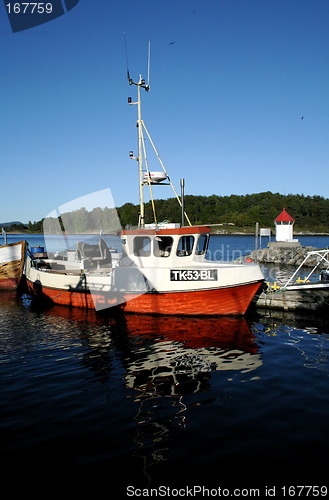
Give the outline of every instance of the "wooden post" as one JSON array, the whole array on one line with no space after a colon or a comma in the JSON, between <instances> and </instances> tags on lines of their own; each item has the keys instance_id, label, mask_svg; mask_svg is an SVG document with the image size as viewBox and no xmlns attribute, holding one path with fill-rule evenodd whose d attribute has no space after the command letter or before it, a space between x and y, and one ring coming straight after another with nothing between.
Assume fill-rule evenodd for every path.
<instances>
[{"instance_id":1,"label":"wooden post","mask_svg":"<svg viewBox=\"0 0 329 500\"><path fill-rule=\"evenodd\" d=\"M7 234L4 228L2 228L2 235L4 238L4 245L8 244L7 243Z\"/></svg>"}]
</instances>

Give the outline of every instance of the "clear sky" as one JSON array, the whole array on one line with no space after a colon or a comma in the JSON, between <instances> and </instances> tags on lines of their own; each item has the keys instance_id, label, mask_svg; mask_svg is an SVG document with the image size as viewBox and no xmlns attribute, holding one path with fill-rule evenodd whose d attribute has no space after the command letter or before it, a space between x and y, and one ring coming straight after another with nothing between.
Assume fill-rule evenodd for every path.
<instances>
[{"instance_id":1,"label":"clear sky","mask_svg":"<svg viewBox=\"0 0 329 500\"><path fill-rule=\"evenodd\" d=\"M129 150L137 151L136 107L127 105L127 97L136 97L136 87L130 87L126 78L126 62L123 33L126 33L130 74L136 80L140 73L147 77L147 43L151 42L151 91L143 94L143 117L168 172L179 192L179 178L185 178L185 193L197 195L222 195L272 192L328 196L329 126L329 0L80 0L77 6L62 16L48 23L17 33L12 32L3 2L0 3L0 142L0 170L1 174L0 222L19 220L23 222L40 220L57 207L92 192L110 188L117 207L127 202L138 203L137 163L129 158ZM154 189L155 197L164 198L173 196L169 187ZM160 170L155 163L150 169Z\"/></svg>"}]
</instances>

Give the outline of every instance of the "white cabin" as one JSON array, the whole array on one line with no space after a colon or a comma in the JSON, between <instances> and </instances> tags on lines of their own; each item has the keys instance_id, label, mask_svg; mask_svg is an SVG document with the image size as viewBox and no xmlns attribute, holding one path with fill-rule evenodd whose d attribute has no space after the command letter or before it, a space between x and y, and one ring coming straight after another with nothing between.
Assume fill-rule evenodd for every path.
<instances>
[{"instance_id":1,"label":"white cabin","mask_svg":"<svg viewBox=\"0 0 329 500\"><path fill-rule=\"evenodd\" d=\"M171 266L181 260L181 265L185 266L196 260L205 259L205 255L207 251L210 231L208 227L201 226L199 227L190 227L163 229L158 230L150 229L122 231L121 237L123 252L139 266L143 263L148 265L159 266L159 260L163 261L161 266L167 267L165 261Z\"/></svg>"}]
</instances>

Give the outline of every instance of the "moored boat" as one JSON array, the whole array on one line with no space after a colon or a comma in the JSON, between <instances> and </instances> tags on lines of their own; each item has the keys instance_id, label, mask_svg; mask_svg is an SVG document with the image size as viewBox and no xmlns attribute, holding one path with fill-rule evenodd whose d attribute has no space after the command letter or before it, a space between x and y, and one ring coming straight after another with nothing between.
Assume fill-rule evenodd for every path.
<instances>
[{"instance_id":1,"label":"moored boat","mask_svg":"<svg viewBox=\"0 0 329 500\"><path fill-rule=\"evenodd\" d=\"M16 290L20 284L22 279L26 250L26 241L21 241L0 246L0 290Z\"/></svg>"},{"instance_id":2,"label":"moored boat","mask_svg":"<svg viewBox=\"0 0 329 500\"><path fill-rule=\"evenodd\" d=\"M184 209L183 197L178 197L141 116L141 89L150 90L141 76L137 84L129 78L129 84L137 86L138 96L137 103L128 99L129 104L137 104L138 110L137 126L139 151L137 157L130 151L130 157L138 161L139 179L140 211L138 228L120 231L121 245L121 257L114 260L104 239L100 237L99 244L94 246L79 242L76 247L74 256L66 252L60 257L45 255L38 258L31 255L27 257L25 272L29 289L34 296L40 299L50 299L54 303L100 310L116 306L127 312L194 315L243 315L264 279L258 264L242 262L238 263L213 261L206 259L210 235L210 228L206 226L192 226ZM164 226L157 223L152 188L156 185L171 185L182 208L182 223ZM150 141L162 168L163 172L150 172L145 151L145 142L144 131ZM154 216L154 221L151 225L145 224L144 191L149 186Z\"/></svg>"},{"instance_id":3,"label":"moored boat","mask_svg":"<svg viewBox=\"0 0 329 500\"><path fill-rule=\"evenodd\" d=\"M26 275L28 287L33 295L40 299L51 299L54 303L99 310L117 306L128 312L199 315L243 315L264 279L258 265L252 263L242 264L206 260L206 253L210 237L210 228L202 227L186 227L174 229L122 231L121 236L123 251L121 258L116 261L81 258L77 249L77 259L73 261L62 258L36 258L30 255L26 260Z\"/></svg>"}]
</instances>

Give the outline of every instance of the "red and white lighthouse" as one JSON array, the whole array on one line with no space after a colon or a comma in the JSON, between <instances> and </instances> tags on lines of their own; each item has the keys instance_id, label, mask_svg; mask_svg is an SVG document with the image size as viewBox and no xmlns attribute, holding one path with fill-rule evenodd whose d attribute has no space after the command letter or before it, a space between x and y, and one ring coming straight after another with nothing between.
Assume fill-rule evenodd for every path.
<instances>
[{"instance_id":1,"label":"red and white lighthouse","mask_svg":"<svg viewBox=\"0 0 329 500\"><path fill-rule=\"evenodd\" d=\"M276 242L297 242L298 240L293 238L293 226L295 221L286 210L285 207L274 221L275 225L276 237Z\"/></svg>"}]
</instances>

